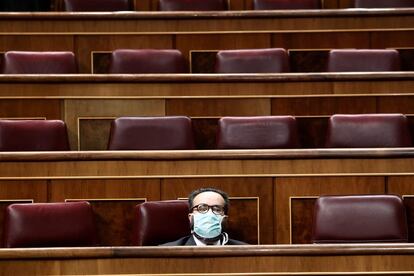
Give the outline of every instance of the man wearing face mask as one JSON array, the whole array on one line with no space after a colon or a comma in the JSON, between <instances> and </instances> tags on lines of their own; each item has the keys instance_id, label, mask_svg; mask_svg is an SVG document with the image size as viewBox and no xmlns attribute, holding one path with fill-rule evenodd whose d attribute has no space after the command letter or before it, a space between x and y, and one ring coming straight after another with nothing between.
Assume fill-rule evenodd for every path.
<instances>
[{"instance_id":1,"label":"man wearing face mask","mask_svg":"<svg viewBox=\"0 0 414 276\"><path fill-rule=\"evenodd\" d=\"M224 225L226 224L229 201L228 196L225 192L212 188L202 188L192 192L188 199L190 208L189 213L189 217L191 228L191 235L187 236L175 241L164 244L162 245L169 246L192 245L202 246L211 245L246 245L246 243L229 238L227 233L223 231Z\"/></svg>"}]
</instances>

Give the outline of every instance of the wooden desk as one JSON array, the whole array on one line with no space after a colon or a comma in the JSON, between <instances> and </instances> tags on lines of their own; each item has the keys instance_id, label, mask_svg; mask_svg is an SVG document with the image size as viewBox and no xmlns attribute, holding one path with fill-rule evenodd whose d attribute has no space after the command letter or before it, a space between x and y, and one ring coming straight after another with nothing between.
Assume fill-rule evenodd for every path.
<instances>
[{"instance_id":1,"label":"wooden desk","mask_svg":"<svg viewBox=\"0 0 414 276\"><path fill-rule=\"evenodd\" d=\"M8 13L0 14L0 51L17 50L53 51L66 50L75 52L81 74L91 72L90 57L92 51L111 51L118 48L177 48L188 58L190 50L207 50L280 47L288 49L372 48L396 48L413 47L413 19L414 9L356 10L338 10L278 11L240 11L195 13L191 12L134 12L112 13Z\"/></svg>"},{"instance_id":2,"label":"wooden desk","mask_svg":"<svg viewBox=\"0 0 414 276\"><path fill-rule=\"evenodd\" d=\"M357 149L269 150L187 151L77 152L44 152L0 153L0 199L9 200L8 204L19 199L31 199L35 202L61 202L69 199L98 201L97 212L103 217L120 218L115 222L116 236L104 235L104 245L128 245L128 229L118 225L131 225L121 219L127 214L133 214L133 206L145 200L161 200L186 198L191 191L200 187L214 187L227 191L231 197L230 215L233 230L239 239L262 244L277 243L299 243L308 242L311 228L313 201L319 195L374 194L382 194L386 193L404 195L406 204L410 214L409 221L414 221L414 185L414 149L408 147L402 149ZM245 224L246 214L250 222ZM243 208L242 213L236 211ZM114 215L121 211L121 215Z\"/></svg>"},{"instance_id":3,"label":"wooden desk","mask_svg":"<svg viewBox=\"0 0 414 276\"><path fill-rule=\"evenodd\" d=\"M299 117L303 122L300 126L302 144L306 147L322 147L327 117L336 113L403 113L409 115L413 114L414 72L390 72L388 73L308 73L224 75L217 74L149 75L65 75L41 76L19 75L0 75L0 118L29 118L62 119L67 123L72 150L99 150L106 149L109 132L110 123L114 118L124 116L157 116L184 115L192 117L200 148L214 148L215 131L218 118L224 116L291 115Z\"/></svg>"},{"instance_id":4,"label":"wooden desk","mask_svg":"<svg viewBox=\"0 0 414 276\"><path fill-rule=\"evenodd\" d=\"M118 275L125 274L142 275L230 275L285 275L412 275L414 271L414 247L410 244L336 244L338 245L264 246L244 246L208 247L204 248L196 247L127 247L81 248L9 249L0 249L0 275Z\"/></svg>"},{"instance_id":5,"label":"wooden desk","mask_svg":"<svg viewBox=\"0 0 414 276\"><path fill-rule=\"evenodd\" d=\"M2 13L0 17L0 33L6 34L31 33L92 33L96 34L112 32L123 33L159 33L216 32L265 31L294 31L317 30L380 30L413 29L412 18L414 14L414 7L404 9L347 9L325 10L298 10L260 11L190 12L111 12L85 13L49 12L27 13Z\"/></svg>"}]
</instances>

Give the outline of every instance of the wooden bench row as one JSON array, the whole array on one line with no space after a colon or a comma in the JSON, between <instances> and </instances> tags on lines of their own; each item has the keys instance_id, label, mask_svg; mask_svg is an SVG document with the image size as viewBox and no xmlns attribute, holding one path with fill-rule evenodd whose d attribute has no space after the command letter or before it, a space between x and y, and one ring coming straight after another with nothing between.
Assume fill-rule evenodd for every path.
<instances>
[{"instance_id":1,"label":"wooden bench row","mask_svg":"<svg viewBox=\"0 0 414 276\"><path fill-rule=\"evenodd\" d=\"M395 194L403 196L408 210L410 233L414 232L413 224L414 218L414 172L414 151L410 148L400 149L355 149L271 150L193 151L81 152L41 152L0 153L0 199L4 200L2 208L11 203L30 200L36 202L62 202L66 200L90 200L100 223L99 228L102 245L130 245L131 230L129 226L133 218L133 206L146 200L165 200L186 198L191 191L200 187L215 187L228 192L231 198L230 223L230 231L234 237L255 244L309 243L312 226L312 205L317 196L324 195L369 194Z\"/></svg>"},{"instance_id":2,"label":"wooden bench row","mask_svg":"<svg viewBox=\"0 0 414 276\"><path fill-rule=\"evenodd\" d=\"M411 118L413 109L414 78L412 72L396 73L354 74L350 73L324 74L214 75L153 75L133 76L129 75L37 76L0 76L0 118L19 119L60 119L66 121L72 150L106 150L109 133L110 123L115 117L130 116L163 116L184 115L192 118L198 148L203 149L215 148L215 135L218 118L226 116L292 115L298 118L302 146L306 148L323 147L328 117L333 114L346 113L403 113Z\"/></svg>"},{"instance_id":3,"label":"wooden bench row","mask_svg":"<svg viewBox=\"0 0 414 276\"><path fill-rule=\"evenodd\" d=\"M132 10L141 11L157 11L157 0L131 0L132 4ZM322 5L324 9L353 8L354 6L354 1L350 0L322 0ZM251 10L253 7L253 0L246 1L238 0L229 0L229 10ZM64 5L63 0L51 0L51 6L50 10L59 11L64 10Z\"/></svg>"},{"instance_id":4,"label":"wooden bench row","mask_svg":"<svg viewBox=\"0 0 414 276\"><path fill-rule=\"evenodd\" d=\"M76 14L54 13L27 14L23 13L0 14L0 51L20 50L33 51L73 51L79 61L79 73L92 73L91 53L111 51L122 48L143 48L178 49L190 60L190 51L253 48L318 49L349 48L396 48L400 49L413 47L412 37L414 30L412 24L414 9L398 10L380 10L299 11L241 12L215 13L167 13L159 14L148 12L109 14Z\"/></svg>"}]
</instances>

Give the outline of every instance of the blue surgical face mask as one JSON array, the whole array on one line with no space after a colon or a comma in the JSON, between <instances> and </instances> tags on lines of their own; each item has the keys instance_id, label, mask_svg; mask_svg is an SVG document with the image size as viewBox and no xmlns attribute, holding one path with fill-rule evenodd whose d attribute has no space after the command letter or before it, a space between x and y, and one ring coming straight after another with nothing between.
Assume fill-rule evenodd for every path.
<instances>
[{"instance_id":1,"label":"blue surgical face mask","mask_svg":"<svg viewBox=\"0 0 414 276\"><path fill-rule=\"evenodd\" d=\"M224 216L215 214L210 210L206 213L193 213L193 231L200 237L209 239L218 237L222 232L222 223Z\"/></svg>"}]
</instances>

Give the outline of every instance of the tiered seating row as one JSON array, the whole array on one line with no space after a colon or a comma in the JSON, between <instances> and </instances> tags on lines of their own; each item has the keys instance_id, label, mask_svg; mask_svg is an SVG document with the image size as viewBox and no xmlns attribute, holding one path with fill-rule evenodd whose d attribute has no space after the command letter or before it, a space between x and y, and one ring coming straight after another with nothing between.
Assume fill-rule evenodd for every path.
<instances>
[{"instance_id":1,"label":"tiered seating row","mask_svg":"<svg viewBox=\"0 0 414 276\"><path fill-rule=\"evenodd\" d=\"M409 0L363 1L359 0L353 1L344 1L346 0L336 1L331 0L325 1L314 0L312 1L292 1L291 3L284 1L254 0L245 2L240 0L222 1L211 1L211 4L194 3L192 7L187 1L174 0L176 1L149 0L143 1L129 0L109 0L97 2L92 1L88 2L76 0L53 0L31 1L21 1L17 4L7 0L0 6L0 10L9 11L43 11L56 10L79 11L94 11L149 10L169 10L173 9L188 10L225 10L229 9L234 10L259 9L257 10L276 9L309 9L330 8L383 8L412 7L413 5Z\"/></svg>"},{"instance_id":2,"label":"tiered seating row","mask_svg":"<svg viewBox=\"0 0 414 276\"><path fill-rule=\"evenodd\" d=\"M268 48L262 49L225 50L217 51L190 51L190 65L180 51L172 49L119 49L109 53L99 52L91 53L92 73L128 74L171 73L188 73L190 68L190 73L277 73L300 72L368 72L391 71L414 71L413 49L403 49L399 51L391 49L352 49L315 51L298 51L292 50L288 52L281 48ZM3 65L2 73L7 74L74 74L78 72L77 63L82 65L85 61L77 60L73 52L53 51L8 51L1 57Z\"/></svg>"},{"instance_id":3,"label":"tiered seating row","mask_svg":"<svg viewBox=\"0 0 414 276\"><path fill-rule=\"evenodd\" d=\"M212 186L227 191L231 197L232 207L230 211L232 230L238 238L253 244L284 243L307 243L311 241L312 210L315 199L320 195L379 194L395 194L404 196L404 200L407 210L409 225L412 225L413 196L413 153L411 149L335 150L255 150L167 152L98 152L30 153L0 153L0 198L4 200L3 206L14 202L32 200L36 202L57 202L85 200L90 201L96 214L100 217L102 245L130 245L131 228L124 225L131 225L133 207L143 201L166 200L186 198L190 191L201 186ZM132 214L128 218L119 214ZM248 217L250 223L242 223ZM108 235L105 230L115 234Z\"/></svg>"},{"instance_id":4,"label":"tiered seating row","mask_svg":"<svg viewBox=\"0 0 414 276\"><path fill-rule=\"evenodd\" d=\"M258 116L248 117L224 117L219 120L216 133L212 133L211 137L203 137L201 144L205 146L207 142L214 142L214 136L216 140L212 148L225 149L269 149L302 148L302 141L306 141L306 145L312 144L317 145L316 141L308 141L314 137L308 135L304 137L299 135L306 133L303 129L299 129L297 121L293 116ZM413 145L412 137L408 120L403 114L353 114L351 115L334 115L330 118L324 131L320 131L317 141L323 141L318 147L339 148L370 148L393 147L409 147ZM194 132L198 134L203 133L204 129L193 129L191 119L184 116L167 116L165 117L126 117L118 118L112 122L106 149L111 150L192 150L200 147ZM0 151L66 151L70 150L65 122L57 120L0 120ZM302 127L309 130L312 126L306 126Z\"/></svg>"}]
</instances>

